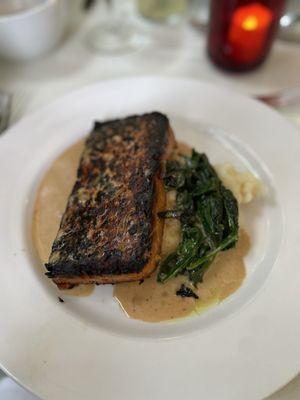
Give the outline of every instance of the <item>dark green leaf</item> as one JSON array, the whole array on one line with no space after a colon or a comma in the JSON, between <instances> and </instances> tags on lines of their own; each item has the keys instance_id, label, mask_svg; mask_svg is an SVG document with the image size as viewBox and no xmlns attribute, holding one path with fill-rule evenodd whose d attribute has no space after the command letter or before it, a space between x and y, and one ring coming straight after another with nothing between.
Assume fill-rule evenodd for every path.
<instances>
[{"instance_id":1,"label":"dark green leaf","mask_svg":"<svg viewBox=\"0 0 300 400\"><path fill-rule=\"evenodd\" d=\"M159 269L157 278L158 282L164 283L165 282L172 277L179 273L181 268L179 264L178 266L177 260L177 256L176 252L169 254L161 263Z\"/></svg>"},{"instance_id":2,"label":"dark green leaf","mask_svg":"<svg viewBox=\"0 0 300 400\"><path fill-rule=\"evenodd\" d=\"M223 186L214 169L210 164L206 155L193 151L191 157L183 157L181 161L167 161L164 182L167 190L176 189L177 193L176 200L176 210L168 210L158 214L163 218L180 218L182 238L176 251L164 259L160 264L158 276L158 282L164 282L180 273L186 274L194 285L202 281L205 273L218 253L234 246L238 238L238 204L231 191Z\"/></svg>"},{"instance_id":3,"label":"dark green leaf","mask_svg":"<svg viewBox=\"0 0 300 400\"><path fill-rule=\"evenodd\" d=\"M157 214L159 217L160 218L166 219L171 218L177 219L181 216L181 212L177 210L165 210L167 211L160 212Z\"/></svg>"},{"instance_id":4,"label":"dark green leaf","mask_svg":"<svg viewBox=\"0 0 300 400\"><path fill-rule=\"evenodd\" d=\"M193 297L195 299L199 299L199 297L195 292L194 294L193 290L183 284L182 284L179 290L176 291L176 295L178 296L185 297Z\"/></svg>"}]
</instances>

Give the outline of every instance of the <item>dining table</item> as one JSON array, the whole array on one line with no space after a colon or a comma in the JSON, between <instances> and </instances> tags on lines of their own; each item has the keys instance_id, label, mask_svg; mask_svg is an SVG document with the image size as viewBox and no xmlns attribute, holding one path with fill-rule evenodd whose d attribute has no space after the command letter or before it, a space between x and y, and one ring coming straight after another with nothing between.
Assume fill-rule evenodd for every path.
<instances>
[{"instance_id":1,"label":"dining table","mask_svg":"<svg viewBox=\"0 0 300 400\"><path fill-rule=\"evenodd\" d=\"M57 98L82 87L102 81L120 78L141 76L186 77L212 83L217 86L231 88L248 96L257 97L279 92L289 88L300 87L300 44L277 39L270 55L264 64L251 72L243 73L224 72L213 65L208 58L206 50L206 34L191 23L191 15L187 15L175 24L153 22L138 15L134 1L126 0L116 2L117 12L137 26L139 31L143 31L147 39L138 51L119 53L106 53L98 52L90 48L87 41L87 36L91 28L107 16L103 2L87 11L79 10L79 2L75 0L68 16L68 25L64 36L59 45L53 51L36 60L16 63L0 60L0 89L12 95L10 125L16 124L19 120L52 102ZM5 400L32 400L37 398L14 382L11 378L0 372L0 399ZM266 398L270 400L293 400L300 399L300 375L277 392ZM300 128L300 103L276 109L282 115ZM10 135L8 130L2 135Z\"/></svg>"}]
</instances>

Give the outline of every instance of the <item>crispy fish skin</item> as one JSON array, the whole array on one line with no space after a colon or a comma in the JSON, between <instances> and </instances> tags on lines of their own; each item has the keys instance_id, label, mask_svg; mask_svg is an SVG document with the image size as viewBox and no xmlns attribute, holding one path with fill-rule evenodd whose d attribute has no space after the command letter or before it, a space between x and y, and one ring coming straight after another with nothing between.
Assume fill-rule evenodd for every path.
<instances>
[{"instance_id":1,"label":"crispy fish skin","mask_svg":"<svg viewBox=\"0 0 300 400\"><path fill-rule=\"evenodd\" d=\"M96 122L93 130L87 139L77 173L77 179L71 194L56 238L53 244L49 261L46 265L48 276L60 287L67 287L71 285L89 283L111 283L136 280L149 276L156 267L159 259L163 230L163 221L157 217L157 212L163 210L165 205L165 193L161 176L164 160L171 155L175 142L174 136L166 116L156 112L101 123Z\"/></svg>"}]
</instances>

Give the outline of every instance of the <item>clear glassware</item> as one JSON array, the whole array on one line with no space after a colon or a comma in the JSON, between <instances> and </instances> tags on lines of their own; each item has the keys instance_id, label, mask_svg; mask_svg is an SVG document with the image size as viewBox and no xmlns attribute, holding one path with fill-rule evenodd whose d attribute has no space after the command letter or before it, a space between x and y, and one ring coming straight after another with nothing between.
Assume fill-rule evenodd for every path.
<instances>
[{"instance_id":1,"label":"clear glassware","mask_svg":"<svg viewBox=\"0 0 300 400\"><path fill-rule=\"evenodd\" d=\"M286 14L282 17L280 21L280 25L279 38L284 40L293 42L300 43L300 0L287 0Z\"/></svg>"},{"instance_id":2,"label":"clear glassware","mask_svg":"<svg viewBox=\"0 0 300 400\"><path fill-rule=\"evenodd\" d=\"M119 14L116 7L115 0L105 0L106 6L106 18L103 18L101 22L96 25L89 33L88 38L88 44L91 49L100 53L116 53L114 54L130 52L139 49L147 44L147 34L124 16Z\"/></svg>"},{"instance_id":3,"label":"clear glassware","mask_svg":"<svg viewBox=\"0 0 300 400\"><path fill-rule=\"evenodd\" d=\"M159 22L170 21L175 21L181 18L186 11L187 10L188 0L137 0L137 6L140 14L149 19L154 20Z\"/></svg>"}]
</instances>

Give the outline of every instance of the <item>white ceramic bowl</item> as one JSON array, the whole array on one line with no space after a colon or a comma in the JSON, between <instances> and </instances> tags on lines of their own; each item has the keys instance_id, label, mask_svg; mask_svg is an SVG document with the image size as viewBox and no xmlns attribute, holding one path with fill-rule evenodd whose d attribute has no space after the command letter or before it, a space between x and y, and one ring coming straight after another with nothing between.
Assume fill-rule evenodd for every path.
<instances>
[{"instance_id":1,"label":"white ceramic bowl","mask_svg":"<svg viewBox=\"0 0 300 400\"><path fill-rule=\"evenodd\" d=\"M0 57L12 60L21 61L29 60L45 54L57 45L63 34L66 24L66 0L45 0L36 2L36 4L31 7L14 13L0 14Z\"/></svg>"}]
</instances>

